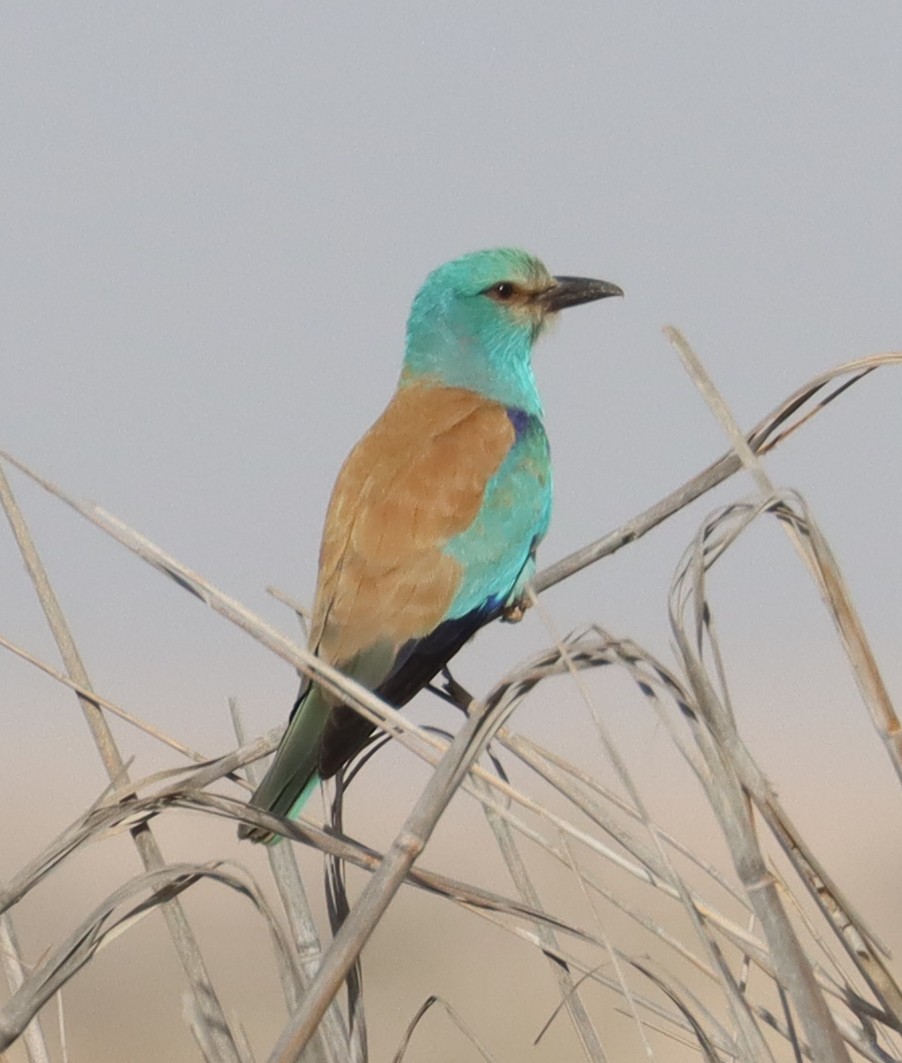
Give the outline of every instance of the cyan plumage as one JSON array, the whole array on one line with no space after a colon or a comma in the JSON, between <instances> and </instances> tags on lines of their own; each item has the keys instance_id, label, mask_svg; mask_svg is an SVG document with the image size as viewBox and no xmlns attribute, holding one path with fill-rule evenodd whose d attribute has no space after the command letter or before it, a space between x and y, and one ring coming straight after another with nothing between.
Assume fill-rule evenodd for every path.
<instances>
[{"instance_id":1,"label":"cyan plumage","mask_svg":"<svg viewBox=\"0 0 902 1063\"><path fill-rule=\"evenodd\" d=\"M531 359L533 345L549 317L566 307L623 293L616 285L588 279L551 276L541 262L519 249L480 251L445 264L431 274L415 298L408 323L405 359L397 390L385 411L349 455L336 480L325 523L309 645L319 656L399 708L411 699L481 626L517 605L535 568L535 550L548 528L552 497L550 456ZM366 744L373 730L363 718L306 680L274 760L250 803L282 815L295 815L319 780L331 776ZM264 831L242 826L240 835L259 841L273 837Z\"/></svg>"}]
</instances>

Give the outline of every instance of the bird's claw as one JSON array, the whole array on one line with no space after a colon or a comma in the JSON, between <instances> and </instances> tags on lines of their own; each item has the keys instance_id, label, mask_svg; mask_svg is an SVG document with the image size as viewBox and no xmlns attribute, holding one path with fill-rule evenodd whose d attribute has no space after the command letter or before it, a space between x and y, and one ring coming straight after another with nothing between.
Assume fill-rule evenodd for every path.
<instances>
[{"instance_id":1,"label":"bird's claw","mask_svg":"<svg viewBox=\"0 0 902 1063\"><path fill-rule=\"evenodd\" d=\"M505 622L512 623L517 623L522 620L530 604L525 597L521 597L505 607L500 618Z\"/></svg>"}]
</instances>

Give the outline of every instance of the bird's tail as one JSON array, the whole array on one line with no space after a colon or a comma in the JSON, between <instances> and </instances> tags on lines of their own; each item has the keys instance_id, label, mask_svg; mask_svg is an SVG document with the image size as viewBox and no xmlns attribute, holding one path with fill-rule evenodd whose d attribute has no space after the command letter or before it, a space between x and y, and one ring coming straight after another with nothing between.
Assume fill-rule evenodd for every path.
<instances>
[{"instance_id":1,"label":"bird's tail","mask_svg":"<svg viewBox=\"0 0 902 1063\"><path fill-rule=\"evenodd\" d=\"M320 781L320 776L317 770L321 737L330 709L317 686L312 684L303 695L293 714L271 765L249 802L254 807L289 818L298 814ZM239 838L260 842L271 843L279 840L279 836L261 827L243 824L238 829Z\"/></svg>"}]
</instances>

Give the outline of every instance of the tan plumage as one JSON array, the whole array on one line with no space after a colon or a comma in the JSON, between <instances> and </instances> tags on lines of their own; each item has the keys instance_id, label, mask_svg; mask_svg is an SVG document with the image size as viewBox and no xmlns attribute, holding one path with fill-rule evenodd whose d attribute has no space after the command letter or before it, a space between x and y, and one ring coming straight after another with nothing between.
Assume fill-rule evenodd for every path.
<instances>
[{"instance_id":1,"label":"tan plumage","mask_svg":"<svg viewBox=\"0 0 902 1063\"><path fill-rule=\"evenodd\" d=\"M441 552L445 543L472 523L481 505L486 484L497 471L514 442L515 432L504 406L470 391L418 383L401 388L378 420L356 446L340 471L327 512L310 643L322 658L344 670L362 651L388 641L395 651L408 640L425 636L444 619L461 580L459 563Z\"/></svg>"}]
</instances>

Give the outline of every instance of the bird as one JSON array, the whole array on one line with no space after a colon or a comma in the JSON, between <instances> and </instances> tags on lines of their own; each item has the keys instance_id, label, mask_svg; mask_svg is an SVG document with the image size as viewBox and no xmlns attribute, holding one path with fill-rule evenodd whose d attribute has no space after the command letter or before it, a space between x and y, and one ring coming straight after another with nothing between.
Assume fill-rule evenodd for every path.
<instances>
[{"instance_id":1,"label":"bird","mask_svg":"<svg viewBox=\"0 0 902 1063\"><path fill-rule=\"evenodd\" d=\"M535 571L536 550L549 525L553 493L550 454L532 362L533 343L560 310L624 293L616 284L581 277L553 276L537 258L515 247L476 251L448 262L431 272L414 298L408 320L403 364L396 391L384 411L353 449L340 470L327 508L309 638L312 651L399 709L421 690L483 625L504 615L514 619L523 611L527 586ZM320 781L331 776L367 744L376 728L337 697L305 678L274 760L250 800L252 806L285 817L295 817ZM245 822L238 836L264 842L279 840L271 831Z\"/></svg>"}]
</instances>

